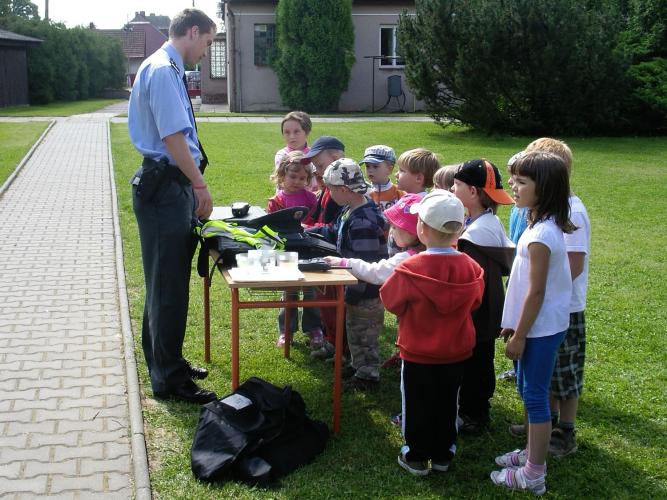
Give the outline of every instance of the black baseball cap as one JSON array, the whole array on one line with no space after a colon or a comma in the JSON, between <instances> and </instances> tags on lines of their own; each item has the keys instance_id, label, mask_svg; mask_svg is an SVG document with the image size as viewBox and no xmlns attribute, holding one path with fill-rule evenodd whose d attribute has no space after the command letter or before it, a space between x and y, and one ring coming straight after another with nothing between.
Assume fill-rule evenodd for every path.
<instances>
[{"instance_id":1,"label":"black baseball cap","mask_svg":"<svg viewBox=\"0 0 667 500\"><path fill-rule=\"evenodd\" d=\"M513 204L514 200L503 190L500 173L496 166L486 159L479 159L465 162L459 169L454 176L454 178L471 186L475 186L483 189L490 198L497 203L502 204Z\"/></svg>"},{"instance_id":2,"label":"black baseball cap","mask_svg":"<svg viewBox=\"0 0 667 500\"><path fill-rule=\"evenodd\" d=\"M314 142L307 153L304 155L303 160L310 160L321 152L325 150L335 150L344 151L345 147L342 142L335 137L331 136L322 136L317 139ZM309 161L305 162L309 164Z\"/></svg>"}]
</instances>

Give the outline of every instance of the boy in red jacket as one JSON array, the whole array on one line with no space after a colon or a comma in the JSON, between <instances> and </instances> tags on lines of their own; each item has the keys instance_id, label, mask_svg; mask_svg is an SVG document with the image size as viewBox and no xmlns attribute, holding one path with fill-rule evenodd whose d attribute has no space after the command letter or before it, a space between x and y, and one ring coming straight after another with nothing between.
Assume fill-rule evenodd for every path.
<instances>
[{"instance_id":1,"label":"boy in red jacket","mask_svg":"<svg viewBox=\"0 0 667 500\"><path fill-rule=\"evenodd\" d=\"M475 329L470 312L480 306L484 288L483 271L474 260L453 248L462 230L464 221L464 206L454 195L446 191L435 189L419 203L412 206L410 212L418 214L417 234L428 250L402 261L379 291L386 309L399 317L397 343L402 361L401 382L403 414L402 429L406 444L402 448L398 457L398 464L413 475L427 475L431 470L443 472L447 470L456 450L457 398L463 371L463 362L471 356L475 343Z\"/></svg>"}]
</instances>

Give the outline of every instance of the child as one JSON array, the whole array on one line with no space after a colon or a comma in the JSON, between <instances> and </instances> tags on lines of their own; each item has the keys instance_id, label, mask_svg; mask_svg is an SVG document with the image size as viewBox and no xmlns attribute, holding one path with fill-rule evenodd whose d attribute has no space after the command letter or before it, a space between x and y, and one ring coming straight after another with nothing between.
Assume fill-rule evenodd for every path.
<instances>
[{"instance_id":1,"label":"child","mask_svg":"<svg viewBox=\"0 0 667 500\"><path fill-rule=\"evenodd\" d=\"M337 219L342 207L331 198L330 193L322 178L327 167L333 162L344 157L345 146L338 138L330 136L322 136L315 140L310 149L304 156L303 162L312 162L315 168L315 175L319 189L315 206L302 221L304 226L313 228L317 232L321 232L323 227L331 225ZM325 336L325 341L320 348L312 351L310 355L315 359L333 359L336 327L336 308L329 307L320 309ZM335 287L327 287L316 293L316 298L331 299L335 297Z\"/></svg>"},{"instance_id":2,"label":"child","mask_svg":"<svg viewBox=\"0 0 667 500\"><path fill-rule=\"evenodd\" d=\"M336 160L344 157L345 146L340 140L335 137L329 136L321 136L313 143L311 148L304 156L303 162L312 162L315 168L315 174L319 187L319 192L317 196L317 203L313 209L303 221L304 225L313 227L317 227L330 224L335 221L342 208L335 201L331 199L329 191L322 179L324 172L329 165Z\"/></svg>"},{"instance_id":3,"label":"child","mask_svg":"<svg viewBox=\"0 0 667 500\"><path fill-rule=\"evenodd\" d=\"M514 204L512 198L503 190L499 170L488 160L472 160L464 163L455 174L452 191L462 202L468 213L465 223L465 230L458 242L458 249L473 258L484 270L484 294L481 306L472 315L476 333L476 343L472 357L465 362L459 400L459 415L462 421L458 431L477 435L490 426L490 401L495 390L495 373L494 364L495 342L499 335L504 299L503 275L508 277L514 255L514 245L507 237L501 222L496 215L498 205Z\"/></svg>"},{"instance_id":4,"label":"child","mask_svg":"<svg viewBox=\"0 0 667 500\"><path fill-rule=\"evenodd\" d=\"M311 209L315 206L316 198L314 194L306 189L310 182L312 175L312 164L302 164L304 153L298 150L287 153L276 168L270 179L276 184L277 191L275 195L269 199L267 209L269 213L279 210L296 206L304 206ZM302 327L310 338L310 347L315 348L320 348L323 342L323 336L319 308L304 308L302 316ZM286 310L281 309L279 315L279 329L280 333L277 343L279 347L284 346L286 341L284 315ZM289 333L291 339L293 333L297 330L298 310L290 318ZM314 295L314 289L303 289L304 299L312 299ZM292 292L285 297L295 299L298 292Z\"/></svg>"},{"instance_id":5,"label":"child","mask_svg":"<svg viewBox=\"0 0 667 500\"><path fill-rule=\"evenodd\" d=\"M410 207L422 200L422 194L407 194L396 203L384 211L384 216L391 226L390 230L396 242L406 250L386 259L375 262L368 262L362 259L354 258L324 257L331 266L349 266L351 273L357 278L371 284L382 285L389 277L397 265L409 257L418 253L424 249L417 236L417 215L410 213Z\"/></svg>"},{"instance_id":6,"label":"child","mask_svg":"<svg viewBox=\"0 0 667 500\"><path fill-rule=\"evenodd\" d=\"M480 305L483 292L483 271L475 261L453 248L463 227L464 209L460 201L448 191L434 190L423 198L421 202L411 207L411 212L418 214L417 235L427 250L400 263L379 291L386 309L398 316L398 342L402 360L401 383L403 410L402 426L405 443L398 457L398 464L413 475L426 475L432 470L446 472L456 451L457 398L463 367L463 361L471 356L475 341L475 333L470 312Z\"/></svg>"},{"instance_id":7,"label":"child","mask_svg":"<svg viewBox=\"0 0 667 500\"><path fill-rule=\"evenodd\" d=\"M527 208L519 208L515 205L511 207L509 219L509 238L516 246L521 235L527 226L527 218L528 212ZM510 433L516 437L525 436L525 425L521 424L513 425L509 427ZM514 155L508 160L507 167L509 176L508 183L511 189L512 178L511 180L511 167L522 154L524 152L519 152ZM514 365L512 368L501 373L498 378L502 380L512 380L516 378L516 373Z\"/></svg>"},{"instance_id":8,"label":"child","mask_svg":"<svg viewBox=\"0 0 667 500\"><path fill-rule=\"evenodd\" d=\"M569 307L572 291L572 284L563 233L575 229L569 219L569 179L565 163L557 155L541 152L531 152L521 156L512 167L512 193L518 208L529 208L528 227L520 238L508 285L502 320L502 335L507 339L506 356L517 361L517 388L528 416L528 445L524 451L517 450L496 457L495 462L505 468L491 473L491 480L496 484L514 490L527 490L539 495L545 492L546 457L551 431L549 404L549 387L557 352L569 325Z\"/></svg>"},{"instance_id":9,"label":"child","mask_svg":"<svg viewBox=\"0 0 667 500\"><path fill-rule=\"evenodd\" d=\"M289 152L298 151L305 153L309 151L307 144L307 138L312 129L312 123L310 117L307 113L300 111L293 111L286 114L281 123L281 132L286 144L285 147L276 152L274 160L274 167L277 168L282 160Z\"/></svg>"},{"instance_id":10,"label":"child","mask_svg":"<svg viewBox=\"0 0 667 500\"><path fill-rule=\"evenodd\" d=\"M420 193L425 194L427 189L433 187L433 176L440 166L436 155L430 151L423 148L416 148L418 149L408 150L401 154L397 161L398 167L398 171L396 175L398 189L405 191L407 193Z\"/></svg>"},{"instance_id":11,"label":"child","mask_svg":"<svg viewBox=\"0 0 667 500\"><path fill-rule=\"evenodd\" d=\"M331 194L332 199L343 208L333 227L323 227L322 234L330 240L336 240L338 253L344 258L358 258L372 263L387 257L386 240L384 234L386 224L375 203L365 195L368 187L358 164L352 159L344 158L335 161L326 169L323 179ZM346 382L346 387L364 390L376 387L379 381L379 364L378 337L383 325L384 309L379 298L379 287L361 280L357 285L347 286L345 292L346 314L346 331L351 357L353 372Z\"/></svg>"},{"instance_id":12,"label":"child","mask_svg":"<svg viewBox=\"0 0 667 500\"><path fill-rule=\"evenodd\" d=\"M390 224L390 234L394 241L405 250L377 262L367 262L361 259L347 259L335 257L324 257L328 263L335 266L349 266L351 274L359 279L375 285L382 285L388 278L399 263L424 249L417 236L416 228L417 216L409 212L411 206L422 199L422 194L406 194L398 202L384 211L384 217ZM381 367L386 368L401 362L397 354L383 363ZM392 418L392 422L399 426L400 414Z\"/></svg>"},{"instance_id":13,"label":"child","mask_svg":"<svg viewBox=\"0 0 667 500\"><path fill-rule=\"evenodd\" d=\"M405 193L394 186L390 179L390 176L396 161L396 156L394 150L390 147L383 145L376 145L366 148L363 158L359 165L365 165L366 169L366 176L370 182L372 187L369 196L378 206L381 212L395 204Z\"/></svg>"},{"instance_id":14,"label":"child","mask_svg":"<svg viewBox=\"0 0 667 500\"><path fill-rule=\"evenodd\" d=\"M585 311L588 274L588 264L590 249L590 221L585 207L580 199L571 192L569 197L570 219L577 229L570 234L564 234L573 285L573 291L570 303L570 322L565 338L559 349L551 383L551 404L552 422L556 419L557 425L552 431L549 452L556 457L562 457L577 451L575 423L579 397L583 388L583 376L585 360ZM527 145L526 151L545 151L561 156L570 174L573 154L565 142L549 138L540 138ZM560 421L557 420L560 409Z\"/></svg>"},{"instance_id":15,"label":"child","mask_svg":"<svg viewBox=\"0 0 667 500\"><path fill-rule=\"evenodd\" d=\"M454 183L454 176L458 170L462 166L459 164L454 164L441 167L436 171L433 177L433 183L435 189L440 189L450 191Z\"/></svg>"},{"instance_id":16,"label":"child","mask_svg":"<svg viewBox=\"0 0 667 500\"><path fill-rule=\"evenodd\" d=\"M527 226L527 222L528 208L518 208L516 205L511 208L509 219L509 238L515 245L517 244L521 235L525 230ZM507 166L508 172L510 172L513 165L523 153L523 151L512 156L508 161ZM509 182L507 183L511 183L511 177Z\"/></svg>"}]
</instances>

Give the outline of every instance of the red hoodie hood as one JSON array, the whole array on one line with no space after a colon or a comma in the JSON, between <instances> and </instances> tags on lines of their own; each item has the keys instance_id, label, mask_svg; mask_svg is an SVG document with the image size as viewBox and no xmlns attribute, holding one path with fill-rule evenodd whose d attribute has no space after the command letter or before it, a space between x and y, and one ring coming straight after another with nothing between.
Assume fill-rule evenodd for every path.
<instances>
[{"instance_id":1,"label":"red hoodie hood","mask_svg":"<svg viewBox=\"0 0 667 500\"><path fill-rule=\"evenodd\" d=\"M436 264L429 267L429 275L424 275L424 260L418 260L408 259L395 269L395 272L400 273L411 281L417 293L421 295L424 301L430 302L432 306L438 313L446 315L460 308L473 297L484 287L483 270L478 265L475 269L474 278L464 283L454 281L458 276L449 268L440 267ZM440 259L443 254L422 254L423 259L431 260ZM448 258L459 259L462 255L452 255Z\"/></svg>"}]
</instances>

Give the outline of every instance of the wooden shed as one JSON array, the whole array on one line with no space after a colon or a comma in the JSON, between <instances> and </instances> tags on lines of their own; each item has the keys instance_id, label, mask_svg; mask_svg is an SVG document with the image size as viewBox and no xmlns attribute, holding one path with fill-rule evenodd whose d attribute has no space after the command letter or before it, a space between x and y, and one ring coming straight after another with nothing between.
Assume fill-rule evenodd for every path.
<instances>
[{"instance_id":1,"label":"wooden shed","mask_svg":"<svg viewBox=\"0 0 667 500\"><path fill-rule=\"evenodd\" d=\"M18 34L8 31L0 29L0 107L4 107L29 104L28 93L27 48L42 43L42 40Z\"/></svg>"}]
</instances>

